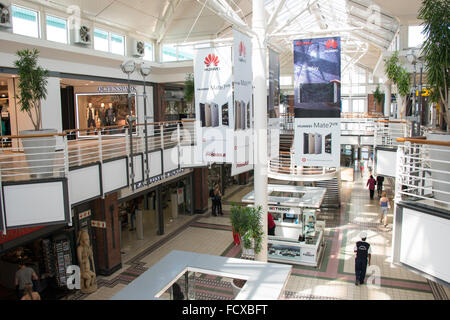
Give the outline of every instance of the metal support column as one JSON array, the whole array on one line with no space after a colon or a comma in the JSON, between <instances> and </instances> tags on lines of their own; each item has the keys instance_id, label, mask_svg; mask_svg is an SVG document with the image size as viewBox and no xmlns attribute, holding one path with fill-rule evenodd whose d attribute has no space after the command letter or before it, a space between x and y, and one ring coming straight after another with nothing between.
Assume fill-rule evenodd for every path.
<instances>
[{"instance_id":1,"label":"metal support column","mask_svg":"<svg viewBox=\"0 0 450 320\"><path fill-rule=\"evenodd\" d=\"M159 184L156 190L156 208L157 214L158 226L157 235L163 235L164 233L164 219L162 201L162 186L160 185Z\"/></svg>"},{"instance_id":2,"label":"metal support column","mask_svg":"<svg viewBox=\"0 0 450 320\"><path fill-rule=\"evenodd\" d=\"M261 207L262 211L261 222L263 231L261 252L255 256L255 260L267 262L267 247L268 243L267 238L267 187L268 189L267 166L267 100L266 69L266 58L267 54L266 39L266 19L264 5L264 0L253 0L252 5L253 9L252 26L254 33L252 44L253 48L253 72L255 116L254 117L255 147L254 151L255 169L254 179L255 199L255 207Z\"/></svg>"}]
</instances>

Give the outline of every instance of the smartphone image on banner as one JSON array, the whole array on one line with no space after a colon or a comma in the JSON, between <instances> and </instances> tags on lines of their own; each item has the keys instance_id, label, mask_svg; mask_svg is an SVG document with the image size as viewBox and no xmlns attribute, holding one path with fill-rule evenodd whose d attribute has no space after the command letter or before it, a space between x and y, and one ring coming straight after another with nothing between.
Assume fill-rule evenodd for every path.
<instances>
[{"instance_id":1,"label":"smartphone image on banner","mask_svg":"<svg viewBox=\"0 0 450 320\"><path fill-rule=\"evenodd\" d=\"M303 133L303 153L305 154L309 154L309 134L307 133Z\"/></svg>"},{"instance_id":2,"label":"smartphone image on banner","mask_svg":"<svg viewBox=\"0 0 450 320\"><path fill-rule=\"evenodd\" d=\"M211 126L214 127L218 127L219 125L219 108L218 104L214 103L211 103Z\"/></svg>"},{"instance_id":3,"label":"smartphone image on banner","mask_svg":"<svg viewBox=\"0 0 450 320\"><path fill-rule=\"evenodd\" d=\"M198 104L200 105L200 113L201 127L205 127L206 126L205 117L205 104L203 103Z\"/></svg>"},{"instance_id":4,"label":"smartphone image on banner","mask_svg":"<svg viewBox=\"0 0 450 320\"><path fill-rule=\"evenodd\" d=\"M241 121L241 129L244 130L246 129L246 105L244 101L241 101L240 103Z\"/></svg>"},{"instance_id":5,"label":"smartphone image on banner","mask_svg":"<svg viewBox=\"0 0 450 320\"><path fill-rule=\"evenodd\" d=\"M205 127L211 127L211 105L208 103L206 103L205 106Z\"/></svg>"},{"instance_id":6,"label":"smartphone image on banner","mask_svg":"<svg viewBox=\"0 0 450 320\"><path fill-rule=\"evenodd\" d=\"M315 154L321 154L322 152L322 135L320 134L315 134Z\"/></svg>"},{"instance_id":7,"label":"smartphone image on banner","mask_svg":"<svg viewBox=\"0 0 450 320\"><path fill-rule=\"evenodd\" d=\"M224 103L226 104L222 105L222 125L227 126L229 125L229 118L228 107L228 103Z\"/></svg>"},{"instance_id":8,"label":"smartphone image on banner","mask_svg":"<svg viewBox=\"0 0 450 320\"><path fill-rule=\"evenodd\" d=\"M251 117L250 110L251 112L250 103L247 103L246 107L247 113L247 129L250 129L251 127Z\"/></svg>"},{"instance_id":9,"label":"smartphone image on banner","mask_svg":"<svg viewBox=\"0 0 450 320\"><path fill-rule=\"evenodd\" d=\"M241 113L242 106L240 102L238 101L236 101L236 111L235 115L236 119L236 130L240 130L242 127L242 111Z\"/></svg>"},{"instance_id":10,"label":"smartphone image on banner","mask_svg":"<svg viewBox=\"0 0 450 320\"><path fill-rule=\"evenodd\" d=\"M238 125L238 107L239 103L240 102L236 101L234 103L234 130L236 131L238 127L239 123Z\"/></svg>"},{"instance_id":11,"label":"smartphone image on banner","mask_svg":"<svg viewBox=\"0 0 450 320\"><path fill-rule=\"evenodd\" d=\"M309 133L309 154L314 154L315 152L315 135L311 133Z\"/></svg>"},{"instance_id":12,"label":"smartphone image on banner","mask_svg":"<svg viewBox=\"0 0 450 320\"><path fill-rule=\"evenodd\" d=\"M332 152L332 135L331 133L325 136L325 153L327 153L331 154Z\"/></svg>"}]
</instances>

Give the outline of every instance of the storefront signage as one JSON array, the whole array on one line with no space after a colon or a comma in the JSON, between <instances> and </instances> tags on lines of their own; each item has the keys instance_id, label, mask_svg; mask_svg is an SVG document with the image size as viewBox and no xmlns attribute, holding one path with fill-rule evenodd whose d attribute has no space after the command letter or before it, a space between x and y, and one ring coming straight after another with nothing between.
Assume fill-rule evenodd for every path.
<instances>
[{"instance_id":1,"label":"storefront signage","mask_svg":"<svg viewBox=\"0 0 450 320\"><path fill-rule=\"evenodd\" d=\"M92 220L91 223L91 227L100 228L106 229L106 222L104 221L98 221Z\"/></svg>"},{"instance_id":2,"label":"storefront signage","mask_svg":"<svg viewBox=\"0 0 450 320\"><path fill-rule=\"evenodd\" d=\"M89 210L79 213L79 220L81 220L87 217L91 216L91 210Z\"/></svg>"},{"instance_id":3,"label":"storefront signage","mask_svg":"<svg viewBox=\"0 0 450 320\"><path fill-rule=\"evenodd\" d=\"M298 208L288 207L270 206L268 207L268 211L272 212L281 213L299 214L300 214L300 209Z\"/></svg>"},{"instance_id":4,"label":"storefront signage","mask_svg":"<svg viewBox=\"0 0 450 320\"><path fill-rule=\"evenodd\" d=\"M170 177L184 172L185 170L184 168L180 168L166 173L161 175L160 175L150 178L146 181L135 183L134 188L137 189L147 186L148 186L162 180L166 179Z\"/></svg>"},{"instance_id":5,"label":"storefront signage","mask_svg":"<svg viewBox=\"0 0 450 320\"><path fill-rule=\"evenodd\" d=\"M128 86L99 86L97 90L98 90L99 93L114 93L119 92L121 93L128 92ZM132 92L136 92L136 87L132 86L130 86L130 91Z\"/></svg>"}]
</instances>

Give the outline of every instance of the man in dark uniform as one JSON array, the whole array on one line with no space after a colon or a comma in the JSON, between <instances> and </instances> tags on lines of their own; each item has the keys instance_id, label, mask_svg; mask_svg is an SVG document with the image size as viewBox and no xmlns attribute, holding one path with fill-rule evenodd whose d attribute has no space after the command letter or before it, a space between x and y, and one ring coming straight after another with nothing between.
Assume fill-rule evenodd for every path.
<instances>
[{"instance_id":1,"label":"man in dark uniform","mask_svg":"<svg viewBox=\"0 0 450 320\"><path fill-rule=\"evenodd\" d=\"M360 236L362 241L358 241L355 246L354 251L356 253L355 266L355 277L356 275L355 285L363 284L365 278L367 265L370 265L371 255L371 249L370 244L365 241L367 237L366 232L361 232Z\"/></svg>"}]
</instances>

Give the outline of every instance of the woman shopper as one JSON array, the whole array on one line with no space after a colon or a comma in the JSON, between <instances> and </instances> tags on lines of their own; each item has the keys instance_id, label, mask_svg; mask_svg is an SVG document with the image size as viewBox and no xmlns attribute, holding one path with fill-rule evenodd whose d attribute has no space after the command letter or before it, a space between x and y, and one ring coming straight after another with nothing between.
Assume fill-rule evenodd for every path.
<instances>
[{"instance_id":1,"label":"woman shopper","mask_svg":"<svg viewBox=\"0 0 450 320\"><path fill-rule=\"evenodd\" d=\"M24 286L24 294L21 300L41 300L41 298L38 292L33 291L33 287L32 284L29 283Z\"/></svg>"},{"instance_id":2,"label":"woman shopper","mask_svg":"<svg viewBox=\"0 0 450 320\"><path fill-rule=\"evenodd\" d=\"M380 199L381 215L380 219L380 223L384 223L384 227L387 227L387 215L388 211L390 208L389 200L387 197L387 196L386 192L382 192L382 196Z\"/></svg>"},{"instance_id":3,"label":"woman shopper","mask_svg":"<svg viewBox=\"0 0 450 320\"><path fill-rule=\"evenodd\" d=\"M222 209L222 205L221 201L222 195L220 191L219 185L217 184L216 183L214 193L214 197L215 205L217 209L217 215L223 215ZM213 212L213 215L215 215L215 212Z\"/></svg>"},{"instance_id":4,"label":"woman shopper","mask_svg":"<svg viewBox=\"0 0 450 320\"><path fill-rule=\"evenodd\" d=\"M366 186L369 186L370 198L372 200L373 200L374 194L375 189L376 181L371 174L370 177L367 182Z\"/></svg>"}]
</instances>

